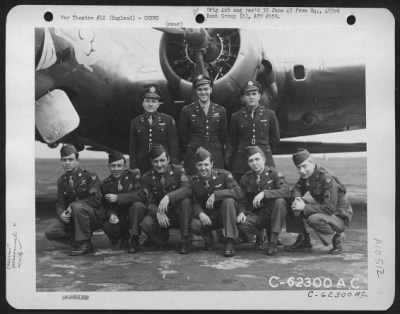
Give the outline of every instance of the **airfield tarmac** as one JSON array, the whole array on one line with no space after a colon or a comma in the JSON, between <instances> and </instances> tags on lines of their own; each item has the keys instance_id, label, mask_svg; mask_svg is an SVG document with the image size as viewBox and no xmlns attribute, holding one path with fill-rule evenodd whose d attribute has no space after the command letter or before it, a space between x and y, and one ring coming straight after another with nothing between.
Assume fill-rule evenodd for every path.
<instances>
[{"instance_id":1,"label":"airfield tarmac","mask_svg":"<svg viewBox=\"0 0 400 314\"><path fill-rule=\"evenodd\" d=\"M94 254L78 257L69 257L69 247L55 242L50 242L44 238L44 230L55 214L54 204L56 200L56 180L63 173L58 160L36 159L36 264L37 291L149 291L172 290L177 291L216 290L232 291L243 290L286 290L351 289L364 290L368 289L367 266L367 231L366 158L337 158L331 157L327 160L317 159L318 163L334 172L347 187L349 199L352 204L354 213L351 227L346 232L345 252L336 256L326 255L327 250L312 233L313 250L309 251L290 253L285 251L280 246L280 255L268 256L261 251L254 248L254 244L242 244L236 247L236 255L231 258L222 257L224 246L218 243L213 251L202 251L203 241L199 236L194 238L192 252L187 255L178 255L179 237L177 230L171 230L170 247L167 251L155 251L145 248L138 254L130 254L116 246L112 247L102 231L96 231L92 239L96 250ZM108 175L107 160L81 159L81 166L98 174L101 180ZM298 177L290 158L276 158L277 168L284 173L289 184L293 185ZM293 243L297 235L284 232L279 236L283 244Z\"/></svg>"}]
</instances>

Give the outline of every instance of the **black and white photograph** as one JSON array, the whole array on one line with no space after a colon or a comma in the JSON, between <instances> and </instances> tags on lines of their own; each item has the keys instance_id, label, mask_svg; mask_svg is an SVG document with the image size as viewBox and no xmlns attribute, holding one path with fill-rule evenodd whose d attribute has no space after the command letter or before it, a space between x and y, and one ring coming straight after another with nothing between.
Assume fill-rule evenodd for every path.
<instances>
[{"instance_id":1,"label":"black and white photograph","mask_svg":"<svg viewBox=\"0 0 400 314\"><path fill-rule=\"evenodd\" d=\"M394 296L394 172L394 95L394 73L384 70L394 70L394 23L385 10L369 9L240 7L161 7L151 11L145 7L62 7L20 6L8 18L7 75L7 121L7 173L7 228L6 233L7 301L17 308L82 309L369 309L388 309ZM15 190L23 180L24 198ZM30 10L36 18L21 22ZM22 163L30 165L23 175L19 168ZM376 16L375 22L366 26L368 16ZM15 76L15 69L23 72L25 77Z\"/></svg>"}]
</instances>

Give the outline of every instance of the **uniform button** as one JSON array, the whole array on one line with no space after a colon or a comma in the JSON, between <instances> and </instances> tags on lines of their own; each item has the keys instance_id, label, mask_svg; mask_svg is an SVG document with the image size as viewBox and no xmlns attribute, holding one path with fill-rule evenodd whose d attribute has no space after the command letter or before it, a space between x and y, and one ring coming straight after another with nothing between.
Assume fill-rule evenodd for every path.
<instances>
[{"instance_id":1,"label":"uniform button","mask_svg":"<svg viewBox=\"0 0 400 314\"><path fill-rule=\"evenodd\" d=\"M149 129L149 132L152 132L152 129Z\"/></svg>"},{"instance_id":2,"label":"uniform button","mask_svg":"<svg viewBox=\"0 0 400 314\"><path fill-rule=\"evenodd\" d=\"M206 127L207 128L209 128L208 124Z\"/></svg>"},{"instance_id":3,"label":"uniform button","mask_svg":"<svg viewBox=\"0 0 400 314\"><path fill-rule=\"evenodd\" d=\"M150 137L149 142L152 142L152 139Z\"/></svg>"},{"instance_id":4,"label":"uniform button","mask_svg":"<svg viewBox=\"0 0 400 314\"><path fill-rule=\"evenodd\" d=\"M255 132L255 129L253 129L253 132Z\"/></svg>"}]
</instances>

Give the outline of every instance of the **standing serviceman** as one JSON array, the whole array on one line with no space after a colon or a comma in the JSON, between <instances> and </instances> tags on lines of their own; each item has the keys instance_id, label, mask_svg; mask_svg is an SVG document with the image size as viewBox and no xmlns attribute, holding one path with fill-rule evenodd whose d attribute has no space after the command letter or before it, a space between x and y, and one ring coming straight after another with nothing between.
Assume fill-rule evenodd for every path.
<instances>
[{"instance_id":1,"label":"standing serviceman","mask_svg":"<svg viewBox=\"0 0 400 314\"><path fill-rule=\"evenodd\" d=\"M166 247L169 236L169 227L179 228L182 239L181 254L187 254L190 249L190 224L192 215L192 211L190 199L191 195L188 179L183 168L171 167L169 163L169 157L168 153L162 145L153 145L150 154L152 169L142 176L142 184L147 196L148 215L144 218L140 225L142 229L147 235L151 239L160 247Z\"/></svg>"},{"instance_id":2,"label":"standing serviceman","mask_svg":"<svg viewBox=\"0 0 400 314\"><path fill-rule=\"evenodd\" d=\"M184 167L189 175L193 175L196 171L195 162L194 158L197 148L201 146L209 150L213 157L215 167L224 169L224 156L228 148L227 121L226 112L225 108L212 102L210 98L212 91L212 83L211 79L204 75L198 75L193 82L193 87L197 98L195 102L183 108L181 112L179 123L179 131L181 142L181 150L184 154Z\"/></svg>"},{"instance_id":3,"label":"standing serviceman","mask_svg":"<svg viewBox=\"0 0 400 314\"><path fill-rule=\"evenodd\" d=\"M108 220L103 224L103 229L113 245L120 239L120 248L128 248L128 253L135 253L138 247L138 244L140 232L139 225L146 213L144 192L141 189L140 178L127 170L125 157L120 152L114 152L109 154L108 166L111 174L101 184L101 189L103 196L103 202Z\"/></svg>"},{"instance_id":4,"label":"standing serviceman","mask_svg":"<svg viewBox=\"0 0 400 314\"><path fill-rule=\"evenodd\" d=\"M220 228L224 228L226 242L226 246L224 254L225 258L234 256L234 244L239 234L237 223L243 223L247 217L240 210L239 202L243 196L240 188L230 172L222 169L213 168L213 161L211 153L200 146L195 155L197 174L192 177L190 181L192 190L193 212L192 230L194 234L203 236L207 248L211 247L213 243L212 236L212 230Z\"/></svg>"},{"instance_id":5,"label":"standing serviceman","mask_svg":"<svg viewBox=\"0 0 400 314\"><path fill-rule=\"evenodd\" d=\"M241 177L240 185L244 194L244 205L246 212L246 221L239 225L239 229L245 234L248 240L254 233L260 234L262 229L266 227L269 241L266 253L268 255L274 255L278 253L278 237L284 225L286 213L286 199L290 199L291 195L290 188L282 173L271 167L265 165L265 159L264 152L257 146L247 146L248 163L251 169ZM263 238L258 235L260 241Z\"/></svg>"},{"instance_id":6,"label":"standing serviceman","mask_svg":"<svg viewBox=\"0 0 400 314\"><path fill-rule=\"evenodd\" d=\"M75 147L67 144L62 147L60 151L62 165L65 172L58 180L58 199L56 205L57 219L45 230L45 235L48 240L53 240L63 242L74 242L70 255L75 256L84 255L90 253L93 249L91 241L92 232L102 226L105 218L104 210L101 205L101 198L100 183L96 174L87 171L79 167L79 154Z\"/></svg>"},{"instance_id":7,"label":"standing serviceman","mask_svg":"<svg viewBox=\"0 0 400 314\"><path fill-rule=\"evenodd\" d=\"M291 207L293 211L302 214L307 221L308 225L315 231L324 245L328 246L331 241L333 246L328 253L333 254L338 254L343 251L344 231L346 227L349 227L353 212L346 195L346 189L336 176L316 164L309 152L305 149L299 149L297 153L293 154L293 161L300 175L300 178L294 188L293 193L294 200ZM300 233L298 238L294 244L288 247L289 250L294 251L311 245L305 242L308 235ZM302 197L306 192L310 193L316 203L305 203Z\"/></svg>"},{"instance_id":8,"label":"standing serviceman","mask_svg":"<svg viewBox=\"0 0 400 314\"><path fill-rule=\"evenodd\" d=\"M246 147L256 145L260 147L263 152L266 159L266 166L276 167L272 155L272 150L280 140L279 124L274 111L268 109L260 104L261 94L261 85L256 81L250 80L244 84L241 91L243 100L245 104L243 108L233 114L230 123L230 137L233 153L232 160L230 164L233 174L238 181L243 174L249 170L249 166L247 160L247 156Z\"/></svg>"},{"instance_id":9,"label":"standing serviceman","mask_svg":"<svg viewBox=\"0 0 400 314\"><path fill-rule=\"evenodd\" d=\"M179 148L176 127L174 119L168 115L157 111L160 105L160 93L156 85L152 85L145 87L142 96L142 105L145 112L135 118L131 121L129 146L130 164L130 169L139 169L142 174L151 169L151 165L149 155L152 145L159 144L163 145L168 151L171 157L171 163L175 165L179 163Z\"/></svg>"}]
</instances>

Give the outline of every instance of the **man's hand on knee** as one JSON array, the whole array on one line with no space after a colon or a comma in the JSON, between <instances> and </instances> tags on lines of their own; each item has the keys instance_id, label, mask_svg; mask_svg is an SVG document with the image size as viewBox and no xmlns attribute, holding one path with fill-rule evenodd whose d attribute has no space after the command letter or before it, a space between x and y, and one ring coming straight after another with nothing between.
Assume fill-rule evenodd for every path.
<instances>
[{"instance_id":1,"label":"man's hand on knee","mask_svg":"<svg viewBox=\"0 0 400 314\"><path fill-rule=\"evenodd\" d=\"M204 213L200 213L199 216L200 221L202 225L208 226L212 224L211 220L208 215Z\"/></svg>"},{"instance_id":2,"label":"man's hand on knee","mask_svg":"<svg viewBox=\"0 0 400 314\"><path fill-rule=\"evenodd\" d=\"M63 222L68 224L70 222L72 214L72 211L70 207L69 207L61 213L60 217Z\"/></svg>"}]
</instances>

